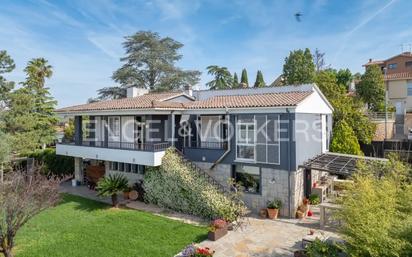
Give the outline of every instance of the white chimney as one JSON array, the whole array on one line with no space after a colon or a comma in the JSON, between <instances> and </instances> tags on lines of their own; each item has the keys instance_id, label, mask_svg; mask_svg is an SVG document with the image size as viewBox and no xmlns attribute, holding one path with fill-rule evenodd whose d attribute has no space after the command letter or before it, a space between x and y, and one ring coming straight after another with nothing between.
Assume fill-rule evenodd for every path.
<instances>
[{"instance_id":1,"label":"white chimney","mask_svg":"<svg viewBox=\"0 0 412 257\"><path fill-rule=\"evenodd\" d=\"M148 93L149 91L148 89L142 88L133 87L129 87L128 89L127 87L127 98L131 98L139 96L141 96Z\"/></svg>"},{"instance_id":2,"label":"white chimney","mask_svg":"<svg viewBox=\"0 0 412 257\"><path fill-rule=\"evenodd\" d=\"M184 86L184 93L185 93L190 96L193 96L193 92L192 87L190 84L188 84Z\"/></svg>"}]
</instances>

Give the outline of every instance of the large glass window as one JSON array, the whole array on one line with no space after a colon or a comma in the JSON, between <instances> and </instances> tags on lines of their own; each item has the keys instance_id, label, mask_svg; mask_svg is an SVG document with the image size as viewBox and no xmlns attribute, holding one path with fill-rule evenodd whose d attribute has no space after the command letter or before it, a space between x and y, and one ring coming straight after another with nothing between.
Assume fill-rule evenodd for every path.
<instances>
[{"instance_id":1,"label":"large glass window","mask_svg":"<svg viewBox=\"0 0 412 257\"><path fill-rule=\"evenodd\" d=\"M242 165L234 165L234 171L233 173L235 181L241 185L245 192L250 193L260 193L261 187L261 172L259 167L250 166Z\"/></svg>"},{"instance_id":2,"label":"large glass window","mask_svg":"<svg viewBox=\"0 0 412 257\"><path fill-rule=\"evenodd\" d=\"M254 161L255 159L255 122L253 116L250 118L243 118L239 117L236 124L237 130L237 159L240 159Z\"/></svg>"},{"instance_id":3,"label":"large glass window","mask_svg":"<svg viewBox=\"0 0 412 257\"><path fill-rule=\"evenodd\" d=\"M407 94L408 96L412 96L412 81L408 81L407 84Z\"/></svg>"},{"instance_id":4,"label":"large glass window","mask_svg":"<svg viewBox=\"0 0 412 257\"><path fill-rule=\"evenodd\" d=\"M110 117L108 118L109 132L109 140L112 141L120 141L120 117L116 116L112 117Z\"/></svg>"}]
</instances>

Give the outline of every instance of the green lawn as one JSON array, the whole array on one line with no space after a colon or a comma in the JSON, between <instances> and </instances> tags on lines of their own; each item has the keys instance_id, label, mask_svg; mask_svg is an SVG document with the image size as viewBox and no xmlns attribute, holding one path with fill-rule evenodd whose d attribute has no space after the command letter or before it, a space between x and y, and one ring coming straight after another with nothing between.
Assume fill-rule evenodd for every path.
<instances>
[{"instance_id":1,"label":"green lawn","mask_svg":"<svg viewBox=\"0 0 412 257\"><path fill-rule=\"evenodd\" d=\"M102 257L109 256L123 257L142 256L158 257L173 256L188 244L206 239L207 229L204 227L197 227L139 211L123 209L115 210L102 203L71 195L64 195L61 203L57 207L46 210L35 217L18 232L15 250L16 257L30 257L49 256L58 257L62 256L69 257Z\"/></svg>"}]
</instances>

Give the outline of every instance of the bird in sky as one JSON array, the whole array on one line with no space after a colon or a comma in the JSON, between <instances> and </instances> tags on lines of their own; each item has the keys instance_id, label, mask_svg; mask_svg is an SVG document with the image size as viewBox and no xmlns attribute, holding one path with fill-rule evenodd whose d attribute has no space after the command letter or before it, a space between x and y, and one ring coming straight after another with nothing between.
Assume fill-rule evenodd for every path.
<instances>
[{"instance_id":1,"label":"bird in sky","mask_svg":"<svg viewBox=\"0 0 412 257\"><path fill-rule=\"evenodd\" d=\"M298 12L294 14L296 21L301 22L301 17L304 15L300 12Z\"/></svg>"}]
</instances>

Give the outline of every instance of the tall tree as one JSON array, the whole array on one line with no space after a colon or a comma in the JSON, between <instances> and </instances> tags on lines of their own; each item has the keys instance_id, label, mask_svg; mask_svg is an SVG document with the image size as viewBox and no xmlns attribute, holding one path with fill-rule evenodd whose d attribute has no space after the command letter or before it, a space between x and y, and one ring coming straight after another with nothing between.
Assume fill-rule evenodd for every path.
<instances>
[{"instance_id":1,"label":"tall tree","mask_svg":"<svg viewBox=\"0 0 412 257\"><path fill-rule=\"evenodd\" d=\"M313 55L313 61L315 65L316 69L316 72L319 72L323 70L328 68L328 65L326 65L325 58L324 59L325 54L324 52L320 52L320 50L316 48L315 51L315 53Z\"/></svg>"},{"instance_id":2,"label":"tall tree","mask_svg":"<svg viewBox=\"0 0 412 257\"><path fill-rule=\"evenodd\" d=\"M233 84L232 76L226 67L220 67L215 65L207 66L208 74L214 76L214 79L206 84L210 89L223 89L230 88Z\"/></svg>"},{"instance_id":3,"label":"tall tree","mask_svg":"<svg viewBox=\"0 0 412 257\"><path fill-rule=\"evenodd\" d=\"M14 60L9 56L5 50L1 50L0 53L0 110L6 107L7 103L6 102L8 95L14 87L14 82L10 81L8 81L4 78L2 74L8 73L14 70L15 66Z\"/></svg>"},{"instance_id":4,"label":"tall tree","mask_svg":"<svg viewBox=\"0 0 412 257\"><path fill-rule=\"evenodd\" d=\"M120 84L120 88L124 89L133 86L155 90L166 90L177 89L186 84L196 84L199 80L200 72L192 70L182 70L175 65L183 56L177 52L184 46L181 43L169 37L160 37L158 33L147 31L140 31L131 36L127 36L123 46L126 51L126 56L121 59L123 66L114 72L112 76L113 80ZM104 98L109 98L111 94L115 97L119 96L117 87L103 88L99 93Z\"/></svg>"},{"instance_id":5,"label":"tall tree","mask_svg":"<svg viewBox=\"0 0 412 257\"><path fill-rule=\"evenodd\" d=\"M247 86L249 86L247 71L245 68L242 70L241 79L241 83Z\"/></svg>"},{"instance_id":6,"label":"tall tree","mask_svg":"<svg viewBox=\"0 0 412 257\"><path fill-rule=\"evenodd\" d=\"M52 68L44 58L37 58L30 61L24 70L26 73L26 80L22 83L22 87L9 94L9 110L4 114L5 129L12 137L13 145L13 150L20 152L30 151L39 147L43 147L47 144L52 143L55 138L56 131L54 127L58 120L54 112L56 101L50 96L49 88L45 87L45 81L52 76Z\"/></svg>"},{"instance_id":7,"label":"tall tree","mask_svg":"<svg viewBox=\"0 0 412 257\"><path fill-rule=\"evenodd\" d=\"M254 86L255 88L264 87L267 85L265 84L262 72L259 69L257 72L256 80L254 84Z\"/></svg>"},{"instance_id":8,"label":"tall tree","mask_svg":"<svg viewBox=\"0 0 412 257\"><path fill-rule=\"evenodd\" d=\"M301 49L290 52L289 56L285 58L285 62L283 68L283 77L285 78L286 84L292 85L294 84L298 84L313 83L315 76L315 64L313 63L313 59L309 49L307 47L305 50L301 50Z\"/></svg>"},{"instance_id":9,"label":"tall tree","mask_svg":"<svg viewBox=\"0 0 412 257\"><path fill-rule=\"evenodd\" d=\"M42 211L48 208L56 205L59 201L59 190L60 180L39 175L37 171L34 175L23 172L15 172L17 171L6 174L4 183L0 184L0 252L6 257L13 257L12 251L15 244L15 237L18 231L33 217Z\"/></svg>"},{"instance_id":10,"label":"tall tree","mask_svg":"<svg viewBox=\"0 0 412 257\"><path fill-rule=\"evenodd\" d=\"M341 121L345 121L354 132L358 141L366 144L370 143L375 132L375 126L364 113L362 108L364 103L359 99L348 96L344 87L338 84L335 70L327 69L328 70L323 70L317 73L315 82L318 85L322 92L327 98L334 108L333 119L334 123L334 127Z\"/></svg>"},{"instance_id":11,"label":"tall tree","mask_svg":"<svg viewBox=\"0 0 412 257\"><path fill-rule=\"evenodd\" d=\"M384 79L380 67L376 65L372 65L367 67L365 73L362 75L361 80L356 86L356 92L368 106L369 109L373 111L383 111L385 98L385 92Z\"/></svg>"},{"instance_id":12,"label":"tall tree","mask_svg":"<svg viewBox=\"0 0 412 257\"><path fill-rule=\"evenodd\" d=\"M232 88L239 88L239 81L237 73L235 71L233 78L233 83Z\"/></svg>"},{"instance_id":13,"label":"tall tree","mask_svg":"<svg viewBox=\"0 0 412 257\"><path fill-rule=\"evenodd\" d=\"M349 88L351 83L353 79L353 77L351 71L348 69L340 69L337 73L336 75L338 84L343 86L346 90L347 91L349 91Z\"/></svg>"}]
</instances>

